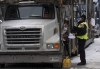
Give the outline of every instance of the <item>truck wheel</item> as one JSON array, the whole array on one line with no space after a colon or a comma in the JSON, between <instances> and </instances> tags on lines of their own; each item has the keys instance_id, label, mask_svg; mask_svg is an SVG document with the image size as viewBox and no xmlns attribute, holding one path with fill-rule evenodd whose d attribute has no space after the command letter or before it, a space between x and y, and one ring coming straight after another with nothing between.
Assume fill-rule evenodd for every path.
<instances>
[{"instance_id":1,"label":"truck wheel","mask_svg":"<svg viewBox=\"0 0 100 69\"><path fill-rule=\"evenodd\" d=\"M60 68L61 69L62 68L62 64L64 63L53 63L53 67L56 68Z\"/></svg>"}]
</instances>

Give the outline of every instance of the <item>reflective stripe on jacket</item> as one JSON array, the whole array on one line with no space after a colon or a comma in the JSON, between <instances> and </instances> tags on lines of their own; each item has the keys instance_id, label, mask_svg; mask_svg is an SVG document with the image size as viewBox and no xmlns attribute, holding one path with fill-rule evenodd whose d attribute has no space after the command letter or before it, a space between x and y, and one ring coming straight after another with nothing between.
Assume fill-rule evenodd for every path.
<instances>
[{"instance_id":1,"label":"reflective stripe on jacket","mask_svg":"<svg viewBox=\"0 0 100 69\"><path fill-rule=\"evenodd\" d=\"M84 22L80 24L79 23L78 28L84 27L82 26L86 25L87 32L86 33L86 34L79 36L77 36L77 38L82 39L86 39L87 41L88 37L88 24L85 22Z\"/></svg>"}]
</instances>

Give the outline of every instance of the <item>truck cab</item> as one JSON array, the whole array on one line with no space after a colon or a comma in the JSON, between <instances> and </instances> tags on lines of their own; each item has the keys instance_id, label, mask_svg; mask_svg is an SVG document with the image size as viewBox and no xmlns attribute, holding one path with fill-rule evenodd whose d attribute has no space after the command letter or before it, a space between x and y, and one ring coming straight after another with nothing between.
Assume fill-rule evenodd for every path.
<instances>
[{"instance_id":1,"label":"truck cab","mask_svg":"<svg viewBox=\"0 0 100 69\"><path fill-rule=\"evenodd\" d=\"M62 62L62 55L60 43L59 31L58 14L56 6L53 4L45 4L41 3L39 4L35 3L31 3L19 2L21 3L12 4L8 4L4 7L5 9L4 15L2 21L2 23L0 23L0 44L1 42L0 49L0 55L1 55L0 59L0 63L43 63L57 63Z\"/></svg>"}]
</instances>

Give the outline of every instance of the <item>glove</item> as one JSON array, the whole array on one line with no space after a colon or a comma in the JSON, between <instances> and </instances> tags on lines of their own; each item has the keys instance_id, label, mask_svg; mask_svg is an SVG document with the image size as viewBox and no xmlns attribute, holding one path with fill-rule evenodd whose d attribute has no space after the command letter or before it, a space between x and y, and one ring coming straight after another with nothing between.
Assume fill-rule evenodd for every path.
<instances>
[{"instance_id":1,"label":"glove","mask_svg":"<svg viewBox=\"0 0 100 69\"><path fill-rule=\"evenodd\" d=\"M73 26L73 30L72 28L71 33L76 33L77 29L77 27L75 26Z\"/></svg>"}]
</instances>

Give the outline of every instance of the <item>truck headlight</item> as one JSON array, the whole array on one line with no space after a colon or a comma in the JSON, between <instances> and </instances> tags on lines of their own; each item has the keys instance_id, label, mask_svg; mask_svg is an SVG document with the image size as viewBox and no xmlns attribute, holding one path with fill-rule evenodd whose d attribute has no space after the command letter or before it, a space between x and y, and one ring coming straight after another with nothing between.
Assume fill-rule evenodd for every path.
<instances>
[{"instance_id":1,"label":"truck headlight","mask_svg":"<svg viewBox=\"0 0 100 69\"><path fill-rule=\"evenodd\" d=\"M47 46L48 49L53 49L54 44L52 43L48 43Z\"/></svg>"},{"instance_id":2,"label":"truck headlight","mask_svg":"<svg viewBox=\"0 0 100 69\"><path fill-rule=\"evenodd\" d=\"M59 49L60 47L59 43L48 43L47 46L48 49Z\"/></svg>"}]
</instances>

